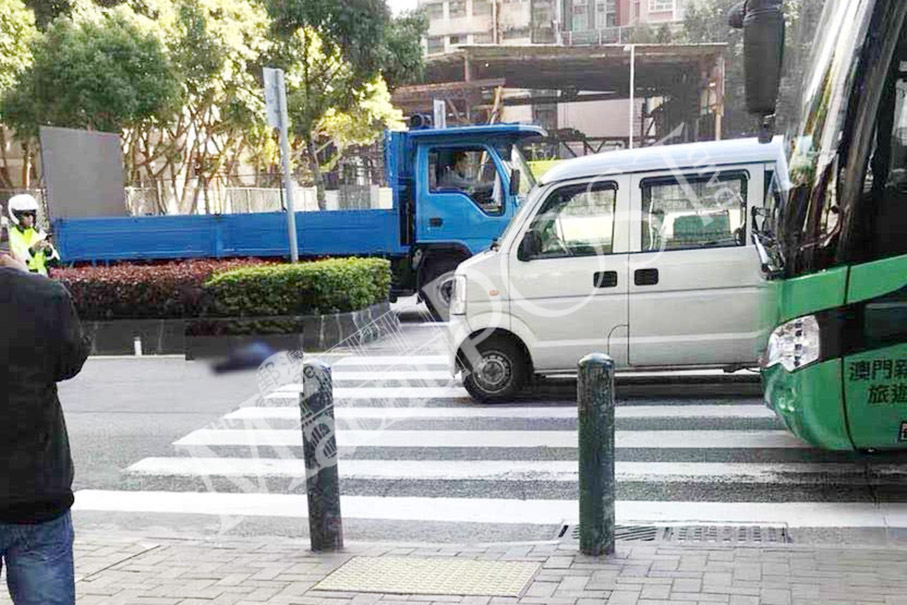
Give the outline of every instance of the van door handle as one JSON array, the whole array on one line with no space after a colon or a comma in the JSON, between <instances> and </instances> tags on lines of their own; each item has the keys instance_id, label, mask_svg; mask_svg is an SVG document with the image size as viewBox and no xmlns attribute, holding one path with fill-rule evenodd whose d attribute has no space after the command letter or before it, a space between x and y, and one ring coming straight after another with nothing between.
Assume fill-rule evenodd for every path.
<instances>
[{"instance_id":1,"label":"van door handle","mask_svg":"<svg viewBox=\"0 0 907 605\"><path fill-rule=\"evenodd\" d=\"M658 269L641 269L634 272L634 282L636 286L651 286L659 284L659 273Z\"/></svg>"},{"instance_id":2,"label":"van door handle","mask_svg":"<svg viewBox=\"0 0 907 605\"><path fill-rule=\"evenodd\" d=\"M602 289L618 287L618 275L616 271L610 271L606 272L598 272L594 274L594 287Z\"/></svg>"},{"instance_id":3,"label":"van door handle","mask_svg":"<svg viewBox=\"0 0 907 605\"><path fill-rule=\"evenodd\" d=\"M429 220L429 226L432 227L436 227L434 228L441 227L443 224L443 219L439 217L431 217Z\"/></svg>"}]
</instances>

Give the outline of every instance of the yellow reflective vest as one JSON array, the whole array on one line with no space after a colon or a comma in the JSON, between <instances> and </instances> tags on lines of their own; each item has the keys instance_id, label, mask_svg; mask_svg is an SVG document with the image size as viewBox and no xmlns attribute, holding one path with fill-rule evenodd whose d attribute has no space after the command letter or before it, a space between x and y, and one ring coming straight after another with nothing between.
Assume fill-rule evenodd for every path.
<instances>
[{"instance_id":1,"label":"yellow reflective vest","mask_svg":"<svg viewBox=\"0 0 907 605\"><path fill-rule=\"evenodd\" d=\"M41 231L30 229L21 230L19 227L11 225L8 231L9 235L10 249L14 257L26 263L31 272L47 276L47 262L52 259L60 259L57 253L52 247L50 251L31 249L46 238L46 234Z\"/></svg>"}]
</instances>

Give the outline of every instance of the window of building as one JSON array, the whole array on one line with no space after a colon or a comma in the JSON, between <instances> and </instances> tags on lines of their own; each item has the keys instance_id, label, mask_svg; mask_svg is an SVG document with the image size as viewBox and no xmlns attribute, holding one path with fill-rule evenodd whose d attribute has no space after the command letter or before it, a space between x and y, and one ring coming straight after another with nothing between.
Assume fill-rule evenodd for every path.
<instances>
[{"instance_id":1,"label":"window of building","mask_svg":"<svg viewBox=\"0 0 907 605\"><path fill-rule=\"evenodd\" d=\"M474 43L477 44L492 44L494 40L492 33L482 33L473 35Z\"/></svg>"},{"instance_id":2,"label":"window of building","mask_svg":"<svg viewBox=\"0 0 907 605\"><path fill-rule=\"evenodd\" d=\"M449 16L451 19L465 17L466 15L466 0L450 0L449 5Z\"/></svg>"},{"instance_id":3,"label":"window of building","mask_svg":"<svg viewBox=\"0 0 907 605\"><path fill-rule=\"evenodd\" d=\"M736 172L703 177L697 176L648 179L643 182L642 252L670 250L745 246L746 242L747 174Z\"/></svg>"},{"instance_id":4,"label":"window of building","mask_svg":"<svg viewBox=\"0 0 907 605\"><path fill-rule=\"evenodd\" d=\"M428 54L434 54L441 53L445 51L445 42L444 37L427 37L427 50Z\"/></svg>"},{"instance_id":5,"label":"window of building","mask_svg":"<svg viewBox=\"0 0 907 605\"><path fill-rule=\"evenodd\" d=\"M516 28L510 29L506 31L504 36L505 40L511 40L522 39L531 37L531 31L529 27L525 28Z\"/></svg>"},{"instance_id":6,"label":"window of building","mask_svg":"<svg viewBox=\"0 0 907 605\"><path fill-rule=\"evenodd\" d=\"M449 44L453 46L453 45L457 45L466 43L466 36L457 35L449 36Z\"/></svg>"},{"instance_id":7,"label":"window of building","mask_svg":"<svg viewBox=\"0 0 907 605\"><path fill-rule=\"evenodd\" d=\"M537 233L541 242L541 252L539 256L543 258L555 258L604 255L611 253L613 248L617 189L613 183L600 182L593 184L570 185L553 192L531 224L531 231Z\"/></svg>"},{"instance_id":8,"label":"window of building","mask_svg":"<svg viewBox=\"0 0 907 605\"><path fill-rule=\"evenodd\" d=\"M487 214L497 216L503 214L505 207L503 186L493 159L485 148L436 148L429 152L429 188L432 193L461 193L466 195L476 203Z\"/></svg>"},{"instance_id":9,"label":"window of building","mask_svg":"<svg viewBox=\"0 0 907 605\"><path fill-rule=\"evenodd\" d=\"M596 29L602 29L618 26L617 11L617 0L597 0L595 20L596 24Z\"/></svg>"},{"instance_id":10,"label":"window of building","mask_svg":"<svg viewBox=\"0 0 907 605\"><path fill-rule=\"evenodd\" d=\"M584 31L589 29L588 0L573 0L572 13L572 31Z\"/></svg>"},{"instance_id":11,"label":"window of building","mask_svg":"<svg viewBox=\"0 0 907 605\"><path fill-rule=\"evenodd\" d=\"M490 0L473 0L472 7L472 14L476 16L487 15L492 15L492 6Z\"/></svg>"},{"instance_id":12,"label":"window of building","mask_svg":"<svg viewBox=\"0 0 907 605\"><path fill-rule=\"evenodd\" d=\"M444 7L443 2L434 2L425 5L425 9L427 17L431 20L443 19L444 15Z\"/></svg>"},{"instance_id":13,"label":"window of building","mask_svg":"<svg viewBox=\"0 0 907 605\"><path fill-rule=\"evenodd\" d=\"M675 8L675 0L649 0L648 7L650 13L657 12L673 12Z\"/></svg>"}]
</instances>

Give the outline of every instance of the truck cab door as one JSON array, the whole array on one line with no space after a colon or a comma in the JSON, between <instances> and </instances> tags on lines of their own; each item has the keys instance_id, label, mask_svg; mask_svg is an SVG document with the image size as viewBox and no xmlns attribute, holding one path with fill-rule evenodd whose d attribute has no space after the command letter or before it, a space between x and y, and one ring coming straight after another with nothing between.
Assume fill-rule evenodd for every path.
<instances>
[{"instance_id":1,"label":"truck cab door","mask_svg":"<svg viewBox=\"0 0 907 605\"><path fill-rule=\"evenodd\" d=\"M475 253L488 247L503 231L513 214L515 205L509 197L509 176L496 150L492 146L478 145L423 145L418 153L416 217L416 243L448 242L459 243Z\"/></svg>"}]
</instances>

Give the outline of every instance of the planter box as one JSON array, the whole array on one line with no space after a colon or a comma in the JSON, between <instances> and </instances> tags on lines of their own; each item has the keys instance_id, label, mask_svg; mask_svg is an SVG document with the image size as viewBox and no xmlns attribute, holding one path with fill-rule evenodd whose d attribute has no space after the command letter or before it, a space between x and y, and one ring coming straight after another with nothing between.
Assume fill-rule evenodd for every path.
<instances>
[{"instance_id":1,"label":"planter box","mask_svg":"<svg viewBox=\"0 0 907 605\"><path fill-rule=\"evenodd\" d=\"M226 357L231 351L253 343L262 343L277 351L301 350L306 351L323 351L342 345L360 345L375 341L393 330L398 323L395 315L389 321L387 317L391 312L390 304L386 302L359 311L316 316L298 316L202 319L190 321L186 328L185 347L186 359L209 359ZM296 331L292 333L275 333L279 327L293 326Z\"/></svg>"},{"instance_id":2,"label":"planter box","mask_svg":"<svg viewBox=\"0 0 907 605\"><path fill-rule=\"evenodd\" d=\"M135 351L135 338L141 339L143 355L185 355L187 359L203 359L225 357L230 351L255 342L263 343L278 351L296 350L322 351L344 344L359 345L374 341L396 328L398 318L390 315L390 304L386 302L356 312L311 316L199 319L82 321L82 329L93 341L91 355L133 355ZM293 333L275 333L277 328L286 325L296 326ZM219 335L193 336L200 332ZM264 332L255 330L264 326Z\"/></svg>"},{"instance_id":3,"label":"planter box","mask_svg":"<svg viewBox=\"0 0 907 605\"><path fill-rule=\"evenodd\" d=\"M83 332L91 337L93 342L91 355L133 355L135 351L135 338L141 339L143 355L183 354L185 350L185 320L177 319L152 319L144 320L82 321Z\"/></svg>"}]
</instances>

